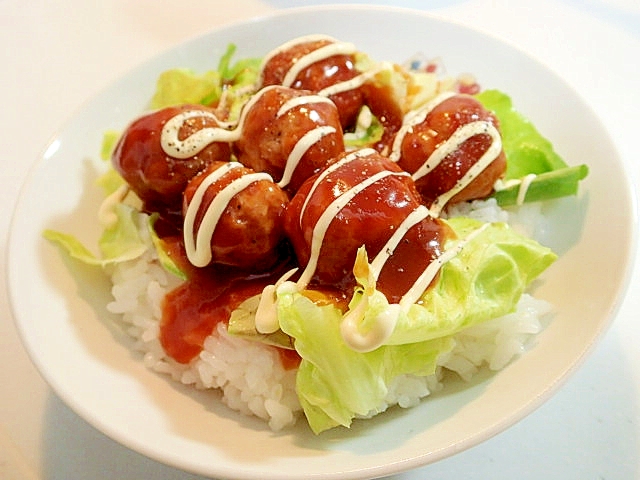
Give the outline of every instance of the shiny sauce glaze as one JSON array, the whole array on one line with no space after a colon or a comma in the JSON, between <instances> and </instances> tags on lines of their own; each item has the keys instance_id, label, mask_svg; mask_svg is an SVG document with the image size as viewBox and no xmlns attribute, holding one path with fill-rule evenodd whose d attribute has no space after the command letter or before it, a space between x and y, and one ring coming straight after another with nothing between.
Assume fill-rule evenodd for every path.
<instances>
[{"instance_id":1,"label":"shiny sauce glaze","mask_svg":"<svg viewBox=\"0 0 640 480\"><path fill-rule=\"evenodd\" d=\"M367 81L367 75L362 75L355 67L355 47L352 43L338 41L327 35L309 35L294 39L281 45L267 54L263 60L260 71L260 86L279 85L316 92L331 99L339 109L342 128L346 129L354 124L358 113L363 103L363 97L360 87Z\"/></svg>"},{"instance_id":2,"label":"shiny sauce glaze","mask_svg":"<svg viewBox=\"0 0 640 480\"><path fill-rule=\"evenodd\" d=\"M188 260L182 240L179 236L165 236L162 241L165 249L174 262L187 274L187 279L165 296L162 307L162 318L160 326L160 342L167 355L180 363L187 363L196 358L203 348L205 340L215 329L219 322L227 323L233 310L250 297L260 294L266 286L275 282L291 265L286 254L281 255L281 262L260 274L228 267L223 265L212 265L205 268L195 268ZM277 348L285 368L295 368L299 362L299 357L293 349Z\"/></svg>"},{"instance_id":3,"label":"shiny sauce glaze","mask_svg":"<svg viewBox=\"0 0 640 480\"><path fill-rule=\"evenodd\" d=\"M350 311L344 334L349 344L366 351L377 346L392 329L398 309L414 304L438 277L441 266L458 253L460 246L444 251L444 243L454 237L448 226L437 218L447 204L488 195L486 185L493 185L505 169L497 122L489 113L470 104L466 96L449 94L437 98L420 110L404 115L387 88L370 81L376 73L355 71L354 46L325 36L305 36L284 44L264 57L257 91L244 106L236 123L222 122L206 107L190 106L160 111L153 133L153 151L136 150L132 155L163 156L174 162L197 160L197 166L179 186L184 192L182 209L166 208L172 221L159 220L155 229L188 279L165 298L160 338L166 353L179 362L188 363L201 351L204 341L219 322L227 322L232 311L248 298L270 291L293 269L297 269L288 283L318 304L331 303L345 312L355 286L353 267L358 247L365 246L378 290L384 293L393 307L380 318L380 333L373 339L360 339ZM371 148L346 152L342 133L350 118L366 103L384 126L383 139ZM281 349L284 363L295 367L300 360L294 350ZM259 240L252 233L267 223L269 231L285 231ZM262 259L252 257L256 244L266 244ZM142 175L143 167L132 162L133 177ZM147 210L154 211L158 198L146 200ZM257 212L240 220L235 211ZM213 149L220 153L202 161L203 155ZM217 250L231 251L226 260ZM120 157L130 153L121 146ZM266 192L277 192L266 201ZM240 163L230 161L231 152ZM264 204L273 208L265 214Z\"/></svg>"},{"instance_id":4,"label":"shiny sauce glaze","mask_svg":"<svg viewBox=\"0 0 640 480\"><path fill-rule=\"evenodd\" d=\"M243 110L241 135L233 145L233 150L239 162L257 171L269 173L281 187L293 193L305 179L321 170L337 155L344 150L343 132L336 105L328 99L305 90L298 90L273 84L259 90L254 101Z\"/></svg>"},{"instance_id":5,"label":"shiny sauce glaze","mask_svg":"<svg viewBox=\"0 0 640 480\"><path fill-rule=\"evenodd\" d=\"M196 151L186 153L167 148L163 143L163 131L167 123L171 124L178 118L185 118L172 130L177 143L186 138L190 138L202 131L223 130L211 109L197 105L181 105L152 112L138 118L129 125L116 145L112 158L112 164L145 205L145 210L166 213L170 217L180 210L182 194L190 178L206 167L211 161L228 161L231 156L230 144L223 142L208 142Z\"/></svg>"},{"instance_id":6,"label":"shiny sauce glaze","mask_svg":"<svg viewBox=\"0 0 640 480\"><path fill-rule=\"evenodd\" d=\"M440 255L445 241L452 234L444 223L434 218L421 206L420 198L408 174L400 169L395 164L372 149L364 149L346 154L316 177L309 179L288 204L285 213L285 229L300 263L306 266L297 281L298 289L303 290L315 286L337 286L344 291L351 293L356 284L352 272L357 250L364 245L369 256L376 257L372 265L379 289L394 304L411 288L427 265Z\"/></svg>"},{"instance_id":7,"label":"shiny sauce glaze","mask_svg":"<svg viewBox=\"0 0 640 480\"><path fill-rule=\"evenodd\" d=\"M281 217L288 200L287 194L275 184L268 174L254 171L237 162L214 162L192 179L185 189L183 203L183 239L188 260L196 267L203 267L213 263L260 271L270 266L277 261L276 251L284 236Z\"/></svg>"},{"instance_id":8,"label":"shiny sauce glaze","mask_svg":"<svg viewBox=\"0 0 640 480\"><path fill-rule=\"evenodd\" d=\"M439 215L448 202L464 201L488 196L493 190L493 185L506 171L506 160L496 118L471 96L446 92L434 98L419 110L411 112L405 116L402 126L394 137L390 158L411 174L424 200L434 215Z\"/></svg>"}]
</instances>

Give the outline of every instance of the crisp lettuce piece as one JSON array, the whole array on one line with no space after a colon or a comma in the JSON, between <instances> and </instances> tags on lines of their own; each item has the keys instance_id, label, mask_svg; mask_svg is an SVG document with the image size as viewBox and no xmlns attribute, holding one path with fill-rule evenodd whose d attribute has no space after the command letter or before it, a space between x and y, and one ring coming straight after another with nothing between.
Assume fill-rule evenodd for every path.
<instances>
[{"instance_id":1,"label":"crisp lettuce piece","mask_svg":"<svg viewBox=\"0 0 640 480\"><path fill-rule=\"evenodd\" d=\"M122 177L115 169L109 168L106 172L99 177L96 182L98 186L102 188L104 192L107 197L115 192L120 188L126 184L125 180Z\"/></svg>"},{"instance_id":2,"label":"crisp lettuce piece","mask_svg":"<svg viewBox=\"0 0 640 480\"><path fill-rule=\"evenodd\" d=\"M345 315L334 306L318 306L294 289L278 288L278 312L281 329L294 339L296 349L302 358L297 378L297 392L312 430L317 433L338 425L349 426L354 418L374 414L383 403L391 381L400 374L428 375L434 371L438 356L452 348L452 335L467 327L511 312L528 284L550 265L557 257L552 251L513 231L506 224L490 224L465 245L461 252L443 266L438 283L424 294L421 304L413 305L399 317L395 328L383 345L373 351L359 352L347 345L341 333ZM483 224L469 218L456 218L448 221L460 238L465 238ZM384 309L386 300L382 294L368 292L369 309ZM350 309L358 308L358 302L363 300L367 282L360 277L364 287L350 304Z\"/></svg>"},{"instance_id":3,"label":"crisp lettuce piece","mask_svg":"<svg viewBox=\"0 0 640 480\"><path fill-rule=\"evenodd\" d=\"M494 196L501 206L513 205L518 202L519 182L509 182L515 180L523 181L530 174L537 175L529 186L523 201L528 202L545 200L577 194L579 182L587 176L589 168L585 165L571 167L556 153L551 142L542 135L533 124L515 109L509 96L497 90L486 90L476 95L479 101L489 110L494 112L500 123L503 147L507 160L507 169L505 175L506 185L510 185L504 190L498 190Z\"/></svg>"},{"instance_id":4,"label":"crisp lettuce piece","mask_svg":"<svg viewBox=\"0 0 640 480\"><path fill-rule=\"evenodd\" d=\"M210 105L219 101L225 90L233 90L253 84L257 78L260 63L260 59L252 58L241 59L232 65L231 61L236 49L236 45L230 44L219 62L217 70L210 70L199 74L188 68L175 68L162 72L158 78L155 92L151 101L151 107L157 109L180 104L195 104Z\"/></svg>"},{"instance_id":5,"label":"crisp lettuce piece","mask_svg":"<svg viewBox=\"0 0 640 480\"><path fill-rule=\"evenodd\" d=\"M531 202L549 200L577 194L580 180L587 177L589 169L585 164L572 167L568 167L550 171L535 175L527 189L522 202ZM516 182L512 184L506 183L504 187L494 192L493 196L500 206L516 205L519 201L521 182Z\"/></svg>"},{"instance_id":6,"label":"crisp lettuce piece","mask_svg":"<svg viewBox=\"0 0 640 480\"><path fill-rule=\"evenodd\" d=\"M158 259L162 267L168 272L183 280L187 280L188 276L175 262L166 249L164 241L158 236L154 227L155 223L160 216L156 213L149 216L148 226L152 242L158 255Z\"/></svg>"},{"instance_id":7,"label":"crisp lettuce piece","mask_svg":"<svg viewBox=\"0 0 640 480\"><path fill-rule=\"evenodd\" d=\"M503 147L508 160L506 173L505 177L507 180L521 178L530 173L539 174L568 166L562 158L555 152L551 143L543 136L529 120L513 108L511 97L497 90L486 90L476 95L477 99L489 110L495 113L500 123Z\"/></svg>"},{"instance_id":8,"label":"crisp lettuce piece","mask_svg":"<svg viewBox=\"0 0 640 480\"><path fill-rule=\"evenodd\" d=\"M345 145L349 148L362 148L377 143L382 139L384 131L384 127L377 117L375 117L367 106L364 106L359 113L354 131L345 133L344 136Z\"/></svg>"},{"instance_id":9,"label":"crisp lettuce piece","mask_svg":"<svg viewBox=\"0 0 640 480\"><path fill-rule=\"evenodd\" d=\"M138 223L140 218L139 207L139 199L133 195L127 196L129 192L125 181L119 173L114 168L108 168L95 182L102 189L106 197L98 213L104 228L98 241L99 254L94 254L73 235L47 228L43 233L44 238L61 247L69 256L89 265L102 266L134 259L142 255L148 248L147 243L140 233ZM107 131L104 136L102 148L102 155L111 149L118 136L115 131Z\"/></svg>"},{"instance_id":10,"label":"crisp lettuce piece","mask_svg":"<svg viewBox=\"0 0 640 480\"><path fill-rule=\"evenodd\" d=\"M84 246L84 244L73 235L50 229L45 229L42 235L48 240L60 246L69 256L89 265L96 265L101 266L105 264L105 261L101 259Z\"/></svg>"},{"instance_id":11,"label":"crisp lettuce piece","mask_svg":"<svg viewBox=\"0 0 640 480\"><path fill-rule=\"evenodd\" d=\"M228 324L228 334L235 335L250 340L287 349L293 349L292 339L281 330L268 334L259 333L256 328L255 318L260 300L260 295L256 295L242 302L231 314Z\"/></svg>"},{"instance_id":12,"label":"crisp lettuce piece","mask_svg":"<svg viewBox=\"0 0 640 480\"><path fill-rule=\"evenodd\" d=\"M306 297L298 293L285 293L278 296L280 325L284 332L295 338L295 347L303 359L298 370L296 381L298 396L311 429L316 433L341 425L348 427L356 416L372 415L382 410L389 383L398 375L411 374L424 376L434 373L438 355L451 349L453 345L449 338L442 338L431 341L394 346L383 346L371 352L363 353L356 352L345 344L340 333L342 313L332 305L318 306Z\"/></svg>"},{"instance_id":13,"label":"crisp lettuce piece","mask_svg":"<svg viewBox=\"0 0 640 480\"><path fill-rule=\"evenodd\" d=\"M120 132L115 130L107 130L103 135L103 139L100 152L100 158L105 161L110 160L113 151L118 141L120 136Z\"/></svg>"},{"instance_id":14,"label":"crisp lettuce piece","mask_svg":"<svg viewBox=\"0 0 640 480\"><path fill-rule=\"evenodd\" d=\"M156 90L151 101L151 108L158 109L181 104L209 104L219 99L221 94L221 79L220 74L216 71L207 71L202 74L198 74L189 69L183 68L175 68L161 73L157 81Z\"/></svg>"},{"instance_id":15,"label":"crisp lettuce piece","mask_svg":"<svg viewBox=\"0 0 640 480\"><path fill-rule=\"evenodd\" d=\"M230 44L225 53L221 58L218 65L218 70L224 82L235 85L246 85L254 83L257 79L261 62L260 58L253 57L243 58L232 64L231 60L236 51L236 45Z\"/></svg>"},{"instance_id":16,"label":"crisp lettuce piece","mask_svg":"<svg viewBox=\"0 0 640 480\"><path fill-rule=\"evenodd\" d=\"M454 334L467 327L512 312L526 287L557 259L557 254L528 237L521 236L504 223L493 223L479 233L452 259L442 267L440 277L435 286L423 295L421 304L413 304L406 315L401 315L393 333L386 343L393 344L425 340L440 336ZM462 217L448 219L449 224L460 238L464 238L482 225L479 221Z\"/></svg>"},{"instance_id":17,"label":"crisp lettuce piece","mask_svg":"<svg viewBox=\"0 0 640 480\"><path fill-rule=\"evenodd\" d=\"M137 222L140 213L132 207L118 202L112 209L118 220L104 230L98 242L100 255L95 255L88 249L73 235L49 229L42 232L45 238L61 247L68 255L86 264L100 266L131 260L137 258L147 251L148 245L140 235Z\"/></svg>"}]
</instances>

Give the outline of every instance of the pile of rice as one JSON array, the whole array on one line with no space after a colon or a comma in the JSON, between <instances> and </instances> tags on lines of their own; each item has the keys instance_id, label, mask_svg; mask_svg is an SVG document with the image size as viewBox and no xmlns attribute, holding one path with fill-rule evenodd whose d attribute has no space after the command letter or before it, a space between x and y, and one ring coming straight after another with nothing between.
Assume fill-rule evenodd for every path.
<instances>
[{"instance_id":1,"label":"pile of rice","mask_svg":"<svg viewBox=\"0 0 640 480\"><path fill-rule=\"evenodd\" d=\"M135 340L135 348L143 353L145 365L154 371L169 375L175 380L199 389L220 389L223 402L231 409L264 419L272 430L277 431L294 424L301 415L301 408L295 390L296 370L285 370L281 364L279 354L271 347L229 335L224 324L219 324L216 330L206 339L203 351L188 364L180 364L166 355L159 340L163 296L178 284L179 280L164 270L159 264L153 248L149 248L143 257L113 266L111 272L113 301L106 306L110 312L122 315L122 321L128 332ZM532 338L542 330L541 318L551 310L549 303L524 294L514 313L469 328L456 335L455 349L438 359L437 373L429 377L401 376L393 381L384 403L370 415L379 413L394 405L406 408L414 406L423 398L442 389L444 375L447 371L454 372L467 382L482 368L500 370L516 357L525 351ZM515 216L500 208L491 199L457 206L448 215L463 215L486 221L507 221L517 223ZM539 212L528 210L525 215L529 231L541 217ZM141 221L141 235L148 235L145 224Z\"/></svg>"}]
</instances>

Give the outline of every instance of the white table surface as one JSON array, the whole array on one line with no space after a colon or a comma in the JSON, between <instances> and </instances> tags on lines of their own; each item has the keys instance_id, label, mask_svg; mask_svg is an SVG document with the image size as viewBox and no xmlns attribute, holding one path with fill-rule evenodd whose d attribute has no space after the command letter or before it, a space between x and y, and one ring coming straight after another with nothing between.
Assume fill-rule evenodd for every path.
<instances>
[{"instance_id":1,"label":"white table surface","mask_svg":"<svg viewBox=\"0 0 640 480\"><path fill-rule=\"evenodd\" d=\"M20 187L31 166L55 131L88 99L136 65L172 45L225 23L299 5L295 0L181 0L102 0L96 3L79 0L0 0L0 179L0 243L5 251L11 215ZM640 478L640 263L637 258L628 294L609 330L578 372L547 403L513 427L478 446L437 463L394 477L404 479L629 479ZM595 110L608 127L638 191L640 176L639 134L640 130L640 0L541 0L517 3L506 0L387 0L394 5L425 9L505 38L540 59L567 80ZM154 462L121 446L87 424L60 401L37 373L19 340L9 308L6 290L6 255L0 258L0 361L4 366L0 371L0 479L119 480L170 479L183 480L200 478Z\"/></svg>"}]
</instances>

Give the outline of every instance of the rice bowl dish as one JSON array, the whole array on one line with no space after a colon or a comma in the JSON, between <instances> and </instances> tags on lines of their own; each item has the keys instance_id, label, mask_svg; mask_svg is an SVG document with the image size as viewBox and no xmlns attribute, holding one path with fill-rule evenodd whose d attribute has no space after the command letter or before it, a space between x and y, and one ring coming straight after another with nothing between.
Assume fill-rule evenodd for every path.
<instances>
[{"instance_id":1,"label":"rice bowl dish","mask_svg":"<svg viewBox=\"0 0 640 480\"><path fill-rule=\"evenodd\" d=\"M157 255L151 249L137 260L106 269L117 287L110 296L88 294L88 288L104 289L104 284L86 276L83 269L71 268L87 286L62 276L55 289L65 291L64 296L48 294L15 243L28 229L52 279L52 271L60 271L60 255L50 255L51 245L42 242L42 229L32 230L16 217L12 246L12 300L26 344L46 378L73 409L109 436L154 459L198 473L234 478L283 478L287 472L331 478L340 470L339 478L360 478L393 473L427 463L468 447L504 429L544 401L584 354L584 350L602 330L602 313L610 313L609 294L595 296L589 272L582 272L575 260L591 249L593 214L602 219L608 208L601 204L601 182L620 178L615 163L609 165L609 175L601 175L599 161L567 140L569 112L582 112L575 126L592 132L600 144L588 146L591 152L611 146L599 136L598 124L564 86L533 61L493 40L437 20L385 11L384 16L393 23L397 17L408 25L428 23L433 36L456 35L476 43L497 58L517 62L519 71L538 79L567 102L554 122L548 121L534 103L527 102L518 85L505 79L505 88L544 129L555 140L567 159L584 158L592 169L584 191L597 208L585 210L586 197L547 202L540 212L533 203L516 209L498 209L492 200L462 205L460 215L508 222L560 253L558 262L520 303L523 323L510 322L514 330L497 334L500 321L491 321L460 336L451 357L442 356L438 374L425 381L407 377L403 390L391 384L387 405L412 406L416 398L429 397L411 409L392 408L370 420L355 419L350 431L331 431L309 438L298 401L281 392L267 391L260 381L251 384L260 397L251 407L246 399L233 403L239 390L218 373L217 367L200 359L200 374L167 358L156 343L159 298L180 281L159 267ZM146 67L90 106L94 120L82 119L94 132L69 153L70 139L86 138L77 125L61 138L62 149L48 151L70 169L85 155L93 155L104 131L115 126L122 131L129 120L147 108L146 102L160 71L191 63L204 70L211 65L210 39L205 43L189 45L177 58L175 52ZM25 191L20 206L39 224L76 234L90 246L97 238L84 228L94 221L100 200L87 193L87 175L80 186L49 194L58 202L41 215ZM47 299L52 325L45 344L25 319L39 306L21 301L19 282L27 274L32 288ZM222 332L215 332L203 352L255 347L257 356L269 349ZM227 407L217 407L220 397L190 388L227 385L229 406L273 422L271 426L226 413ZM594 267L606 277L624 263L625 248L607 249ZM588 295L590 308L584 311L581 300L568 305L560 292L574 274L583 279L583 291L567 295ZM353 41L383 58L406 59L407 49L373 47L356 28ZM237 26L213 36L219 46L232 39L241 47L255 27ZM334 12L312 13L320 25L332 18L323 30L348 39ZM499 79L470 58L470 67L484 86L502 86ZM93 385L90 390L71 386L55 371L61 363L74 366L76 385ZM306 12L289 12L278 20L290 32L309 33L294 26ZM466 68L452 47L442 50L445 63L454 71ZM118 114L109 114L108 106L117 101L118 92L126 92L130 106ZM516 341L502 344L505 350L485 349L477 344L492 337ZM41 185L40 178L62 178L44 162L44 173L35 172L31 185ZM71 330L58 320L61 307L72 309ZM107 325L124 324L133 344ZM132 414L144 406L146 413L144 426ZM566 218L567 211L576 213L559 231L559 218ZM264 46L249 45L249 53L265 54ZM247 441L259 447L250 455L242 449ZM624 226L616 227L616 216L607 216L624 240ZM292 383L276 370L272 372L284 386ZM115 315L94 315L108 304ZM81 197L92 201L86 208L75 209ZM580 329L574 329L575 308L580 310ZM375 9L357 14L368 18L382 13ZM597 284L618 285L618 276ZM491 368L503 368L497 376L485 372ZM145 368L164 372L159 375L144 373ZM82 306L89 298L96 311ZM582 227L586 241L576 242ZM78 210L81 216L69 217L67 212ZM473 374L471 382L455 379ZM404 39L404 44L420 44L414 39ZM189 389L169 386L185 382ZM296 425L290 426L290 414L297 418ZM138 284L132 279L140 274L144 280ZM598 262L606 262L608 267L600 270ZM285 406L279 417L277 403ZM81 298L71 298L77 288ZM465 357L457 353L466 346ZM517 379L530 378L526 385Z\"/></svg>"},{"instance_id":2,"label":"rice bowl dish","mask_svg":"<svg viewBox=\"0 0 640 480\"><path fill-rule=\"evenodd\" d=\"M497 372L525 350L529 339L541 330L541 319L552 307L526 293L527 285L557 258L551 250L515 232L504 205L515 208L576 193L588 167L569 167L500 91L483 90L471 75L455 79L443 75L434 61L412 59L406 67L373 59L353 45L325 35L309 35L286 41L258 61L244 58L232 63L235 46L230 46L216 70L200 75L179 68L165 71L159 78L151 110L130 123L123 133L110 134L103 149L113 165L101 179L107 195L97 215L105 230L100 241L101 258L96 258L72 236L47 229L45 236L79 260L102 266L111 278L113 300L106 309L121 316L149 368L198 389L221 389L223 402L232 409L264 419L274 432L295 424L302 413L315 433L377 415L396 405L408 409L441 388L444 377L453 372L468 382L484 366Z\"/></svg>"}]
</instances>

